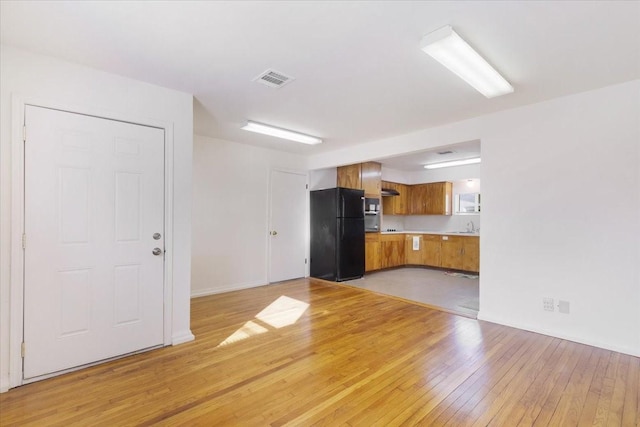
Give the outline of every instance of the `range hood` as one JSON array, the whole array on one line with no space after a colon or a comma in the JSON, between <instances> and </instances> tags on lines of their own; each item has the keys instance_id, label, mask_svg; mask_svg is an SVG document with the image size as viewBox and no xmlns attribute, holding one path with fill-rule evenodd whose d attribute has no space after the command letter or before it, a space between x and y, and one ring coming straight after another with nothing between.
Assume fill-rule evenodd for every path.
<instances>
[{"instance_id":1,"label":"range hood","mask_svg":"<svg viewBox=\"0 0 640 427\"><path fill-rule=\"evenodd\" d=\"M394 189L383 188L381 190L381 196L397 196L401 194L396 190Z\"/></svg>"}]
</instances>

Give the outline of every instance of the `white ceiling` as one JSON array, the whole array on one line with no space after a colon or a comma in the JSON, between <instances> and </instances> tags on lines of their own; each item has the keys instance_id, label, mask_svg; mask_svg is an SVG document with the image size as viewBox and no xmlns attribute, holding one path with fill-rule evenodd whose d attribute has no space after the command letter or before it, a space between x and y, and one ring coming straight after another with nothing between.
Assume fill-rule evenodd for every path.
<instances>
[{"instance_id":1,"label":"white ceiling","mask_svg":"<svg viewBox=\"0 0 640 427\"><path fill-rule=\"evenodd\" d=\"M166 2L134 1L89 2L69 1L1 1L1 43L22 48L193 94L194 98L194 131L198 134L302 154L315 154L570 94L640 78L640 1L491 1L445 2L372 1L294 2L170 1ZM488 100L418 49L422 36L448 23L505 76L515 88L515 93ZM306 146L240 130L247 118L321 137L326 142L316 146ZM279 90L252 82L253 78L270 67L297 79Z\"/></svg>"}]
</instances>

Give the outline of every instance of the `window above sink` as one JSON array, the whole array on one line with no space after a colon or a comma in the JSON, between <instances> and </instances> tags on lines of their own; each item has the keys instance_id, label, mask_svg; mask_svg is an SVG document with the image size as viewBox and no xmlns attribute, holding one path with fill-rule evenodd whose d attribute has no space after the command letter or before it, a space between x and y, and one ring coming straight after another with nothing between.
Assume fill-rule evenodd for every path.
<instances>
[{"instance_id":1,"label":"window above sink","mask_svg":"<svg viewBox=\"0 0 640 427\"><path fill-rule=\"evenodd\" d=\"M460 193L454 195L454 215L476 214L480 214L481 210L481 197L480 193Z\"/></svg>"}]
</instances>

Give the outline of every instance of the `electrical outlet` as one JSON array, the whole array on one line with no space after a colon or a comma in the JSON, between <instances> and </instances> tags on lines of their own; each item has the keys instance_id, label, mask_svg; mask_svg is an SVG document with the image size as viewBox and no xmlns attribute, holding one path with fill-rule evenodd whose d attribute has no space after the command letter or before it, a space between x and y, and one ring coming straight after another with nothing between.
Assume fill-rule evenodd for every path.
<instances>
[{"instance_id":1,"label":"electrical outlet","mask_svg":"<svg viewBox=\"0 0 640 427\"><path fill-rule=\"evenodd\" d=\"M543 307L544 311L554 312L554 299L552 298L543 298Z\"/></svg>"},{"instance_id":2,"label":"electrical outlet","mask_svg":"<svg viewBox=\"0 0 640 427\"><path fill-rule=\"evenodd\" d=\"M560 313L569 314L570 312L570 303L567 301L559 300L558 308Z\"/></svg>"}]
</instances>

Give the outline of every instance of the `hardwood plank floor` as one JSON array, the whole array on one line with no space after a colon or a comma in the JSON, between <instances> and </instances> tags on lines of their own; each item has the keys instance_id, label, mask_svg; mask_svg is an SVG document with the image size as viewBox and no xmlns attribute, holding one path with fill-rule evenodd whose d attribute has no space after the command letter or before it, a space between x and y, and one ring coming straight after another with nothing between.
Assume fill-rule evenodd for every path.
<instances>
[{"instance_id":1,"label":"hardwood plank floor","mask_svg":"<svg viewBox=\"0 0 640 427\"><path fill-rule=\"evenodd\" d=\"M343 425L358 426L385 425L572 426L576 425L637 426L640 421L640 358L459 316L345 286L314 280L299 280L192 300L192 329L197 339L193 342L143 353L14 389L0 396L0 422L1 426L106 425L212 425L272 426Z\"/></svg>"}]
</instances>

